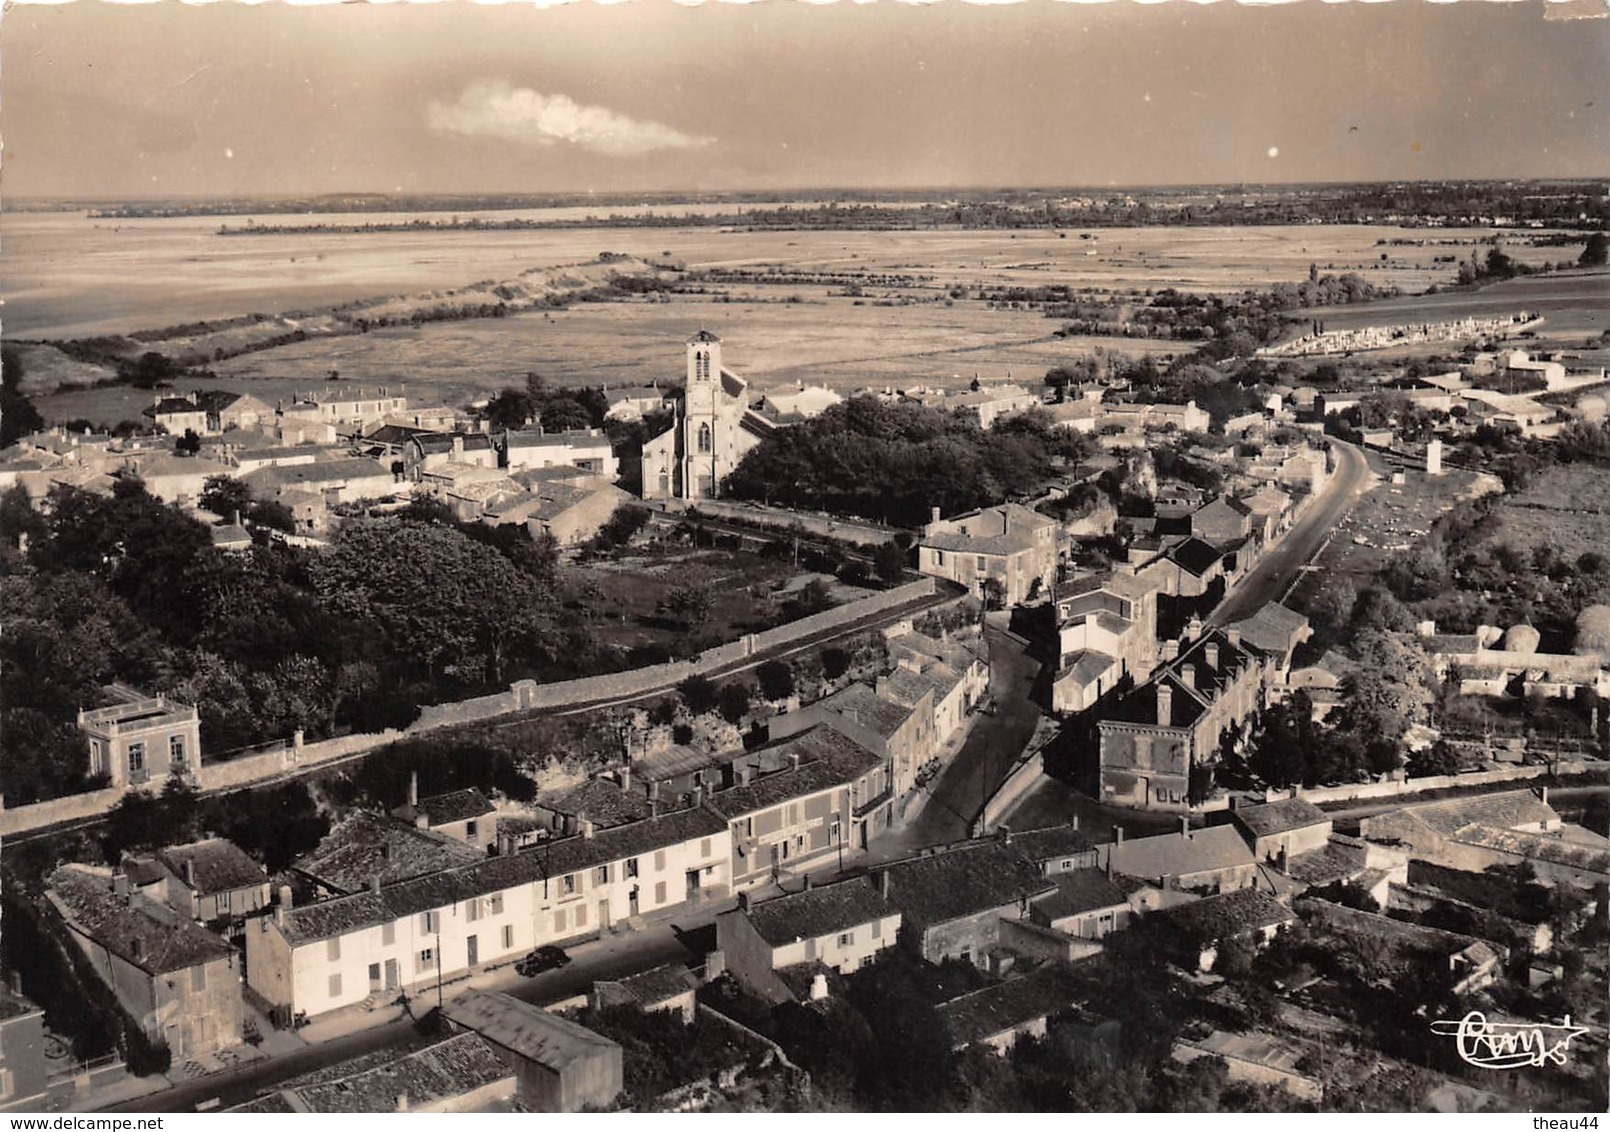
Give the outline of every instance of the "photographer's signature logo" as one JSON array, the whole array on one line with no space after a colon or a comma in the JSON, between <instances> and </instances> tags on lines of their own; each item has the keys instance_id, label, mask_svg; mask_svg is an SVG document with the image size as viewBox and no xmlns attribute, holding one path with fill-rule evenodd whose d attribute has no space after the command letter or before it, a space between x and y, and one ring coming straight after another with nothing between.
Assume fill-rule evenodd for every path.
<instances>
[{"instance_id":1,"label":"photographer's signature logo","mask_svg":"<svg viewBox=\"0 0 1610 1132\"><path fill-rule=\"evenodd\" d=\"M1531 1066L1566 1065L1570 1041L1589 1032L1587 1028L1573 1025L1568 1014L1559 1024L1491 1022L1479 1011L1471 1011L1458 1021L1437 1020L1430 1026L1434 1033L1455 1036L1460 1057L1471 1065L1492 1069L1511 1069Z\"/></svg>"}]
</instances>

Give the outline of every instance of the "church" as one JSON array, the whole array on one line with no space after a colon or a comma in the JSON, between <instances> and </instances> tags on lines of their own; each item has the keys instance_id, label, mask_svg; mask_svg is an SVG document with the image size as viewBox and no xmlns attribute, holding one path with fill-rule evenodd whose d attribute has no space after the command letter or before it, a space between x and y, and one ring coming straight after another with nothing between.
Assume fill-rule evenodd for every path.
<instances>
[{"instance_id":1,"label":"church","mask_svg":"<svg viewBox=\"0 0 1610 1132\"><path fill-rule=\"evenodd\" d=\"M722 367L720 338L702 329L687 341L685 391L672 426L664 433L644 443L642 451L643 498L693 500L717 497L721 482L735 469L745 454L776 428L775 424L748 407L748 382Z\"/></svg>"}]
</instances>

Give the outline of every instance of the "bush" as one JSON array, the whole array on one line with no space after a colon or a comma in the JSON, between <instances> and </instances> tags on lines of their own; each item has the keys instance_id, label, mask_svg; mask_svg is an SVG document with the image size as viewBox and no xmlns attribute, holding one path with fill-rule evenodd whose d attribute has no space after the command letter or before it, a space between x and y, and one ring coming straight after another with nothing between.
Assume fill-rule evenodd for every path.
<instances>
[{"instance_id":1,"label":"bush","mask_svg":"<svg viewBox=\"0 0 1610 1132\"><path fill-rule=\"evenodd\" d=\"M760 689L766 699L774 701L786 699L795 693L795 679L792 667L784 661L774 659L765 662L757 668L756 673Z\"/></svg>"},{"instance_id":2,"label":"bush","mask_svg":"<svg viewBox=\"0 0 1610 1132\"><path fill-rule=\"evenodd\" d=\"M721 717L729 723L737 726L748 712L753 694L753 687L744 681L732 681L721 686L718 695L718 706Z\"/></svg>"},{"instance_id":3,"label":"bush","mask_svg":"<svg viewBox=\"0 0 1610 1132\"><path fill-rule=\"evenodd\" d=\"M850 666L852 658L847 651L836 646L830 646L821 650L820 656L823 676L828 680L836 680L846 674Z\"/></svg>"}]
</instances>

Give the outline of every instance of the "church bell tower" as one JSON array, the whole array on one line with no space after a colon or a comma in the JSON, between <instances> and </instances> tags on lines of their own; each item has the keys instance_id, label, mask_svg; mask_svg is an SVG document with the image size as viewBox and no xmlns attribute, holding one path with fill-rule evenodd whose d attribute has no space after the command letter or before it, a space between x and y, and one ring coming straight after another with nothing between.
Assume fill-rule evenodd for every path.
<instances>
[{"instance_id":1,"label":"church bell tower","mask_svg":"<svg viewBox=\"0 0 1610 1132\"><path fill-rule=\"evenodd\" d=\"M701 329L687 341L687 375L684 400L682 485L684 498L706 498L715 496L720 479L717 460L721 388L721 341L714 333Z\"/></svg>"}]
</instances>

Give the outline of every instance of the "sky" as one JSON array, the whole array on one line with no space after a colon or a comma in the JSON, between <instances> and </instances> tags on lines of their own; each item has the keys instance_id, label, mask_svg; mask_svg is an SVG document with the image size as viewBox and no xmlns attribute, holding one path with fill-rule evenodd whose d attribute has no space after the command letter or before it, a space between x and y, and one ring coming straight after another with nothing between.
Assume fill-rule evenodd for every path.
<instances>
[{"instance_id":1,"label":"sky","mask_svg":"<svg viewBox=\"0 0 1610 1132\"><path fill-rule=\"evenodd\" d=\"M15 196L227 196L370 192L614 192L807 188L1071 186L1585 176L1610 174L1610 19L1545 20L1541 1L1241 4L1028 1L1012 4L807 3L802 0L687 5L651 0L538 8L515 4L109 4L81 0L70 4L9 6L0 25L0 192Z\"/></svg>"}]
</instances>

